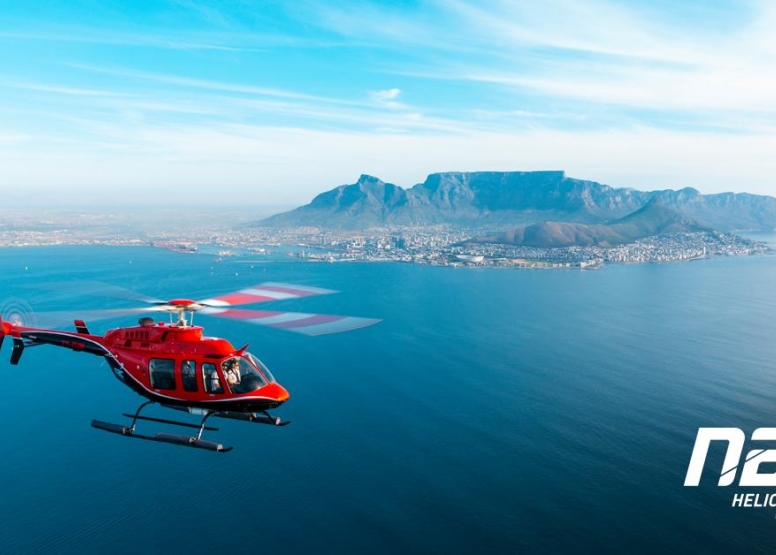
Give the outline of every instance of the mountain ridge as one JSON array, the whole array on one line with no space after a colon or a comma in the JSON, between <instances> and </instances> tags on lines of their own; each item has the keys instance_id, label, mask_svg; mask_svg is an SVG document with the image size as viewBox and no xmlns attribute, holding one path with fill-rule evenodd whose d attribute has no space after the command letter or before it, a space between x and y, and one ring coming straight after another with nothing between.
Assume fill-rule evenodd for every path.
<instances>
[{"instance_id":1,"label":"mountain ridge","mask_svg":"<svg viewBox=\"0 0 776 555\"><path fill-rule=\"evenodd\" d=\"M544 222L515 228L499 234L472 239L466 243L493 242L541 248L561 248L573 246L587 247L592 246L607 248L630 243L646 237L670 233L710 232L712 229L665 206L659 198L653 197L647 204L635 212L615 221L605 224L591 224L556 222Z\"/></svg>"},{"instance_id":2,"label":"mountain ridge","mask_svg":"<svg viewBox=\"0 0 776 555\"><path fill-rule=\"evenodd\" d=\"M339 186L318 195L308 204L251 224L257 226L285 227L314 226L345 230L362 230L382 226L451 224L475 227L493 226L507 228L550 221L586 224L606 224L633 214L655 197L666 208L709 227L726 231L746 229L776 229L776 197L744 193L724 193L704 195L694 188L668 189L648 192L627 188L615 188L597 182L568 177L563 171L509 172L484 172L443 172L430 174L425 181L407 189L363 173L356 183Z\"/></svg>"}]
</instances>

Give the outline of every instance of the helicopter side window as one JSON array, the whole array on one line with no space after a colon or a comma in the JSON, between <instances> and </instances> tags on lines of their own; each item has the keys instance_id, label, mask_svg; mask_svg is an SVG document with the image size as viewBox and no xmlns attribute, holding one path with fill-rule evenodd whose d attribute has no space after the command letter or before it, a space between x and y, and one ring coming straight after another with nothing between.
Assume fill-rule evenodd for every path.
<instances>
[{"instance_id":1,"label":"helicopter side window","mask_svg":"<svg viewBox=\"0 0 776 555\"><path fill-rule=\"evenodd\" d=\"M224 389L220 379L215 365L211 363L203 363L202 368L203 380L206 392L211 393L223 393Z\"/></svg>"},{"instance_id":2,"label":"helicopter side window","mask_svg":"<svg viewBox=\"0 0 776 555\"><path fill-rule=\"evenodd\" d=\"M181 367L181 372L183 388L186 391L195 392L198 390L195 370L196 364L194 360L184 360Z\"/></svg>"},{"instance_id":3,"label":"helicopter side window","mask_svg":"<svg viewBox=\"0 0 776 555\"><path fill-rule=\"evenodd\" d=\"M174 368L174 360L170 359L151 359L149 362L149 369L151 384L152 387L156 389L175 389Z\"/></svg>"}]
</instances>

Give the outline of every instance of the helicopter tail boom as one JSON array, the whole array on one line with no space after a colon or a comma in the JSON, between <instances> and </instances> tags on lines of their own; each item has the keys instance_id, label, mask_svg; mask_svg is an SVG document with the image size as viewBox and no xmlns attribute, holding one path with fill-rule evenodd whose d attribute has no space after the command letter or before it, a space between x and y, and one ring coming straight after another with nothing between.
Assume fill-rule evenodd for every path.
<instances>
[{"instance_id":1,"label":"helicopter tail boom","mask_svg":"<svg viewBox=\"0 0 776 555\"><path fill-rule=\"evenodd\" d=\"M17 365L26 347L47 344L67 348L80 352L85 352L99 356L105 356L110 354L104 346L95 339L99 338L89 335L84 322L76 319L77 333L49 329L26 327L13 324L2 319L0 314L0 348L6 336L10 336L13 341L13 348L10 361L11 365Z\"/></svg>"}]
</instances>

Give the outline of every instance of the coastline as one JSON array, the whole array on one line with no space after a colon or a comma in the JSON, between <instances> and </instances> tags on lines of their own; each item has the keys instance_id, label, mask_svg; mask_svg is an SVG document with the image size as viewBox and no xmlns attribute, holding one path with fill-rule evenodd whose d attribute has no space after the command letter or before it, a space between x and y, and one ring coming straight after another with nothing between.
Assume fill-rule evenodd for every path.
<instances>
[{"instance_id":1,"label":"coastline","mask_svg":"<svg viewBox=\"0 0 776 555\"><path fill-rule=\"evenodd\" d=\"M219 232L211 230L194 236L182 233L162 238L112 237L103 233L93 238L85 229L76 234L33 232L12 234L0 231L0 248L26 248L67 246L150 247L187 255L213 256L215 264L222 262L224 253L238 261L244 254L257 255L280 254L308 262L324 262L328 263L357 262L377 263L396 262L436 266L475 268L554 269L597 269L610 264L667 263L695 261L724 256L750 256L774 253L768 243L721 232L684 233L650 237L628 244L609 247L587 246L541 248L492 243L466 243L459 240L460 235L440 234L438 230L423 229L375 235L364 234L337 236L329 232L311 234L309 230L294 234L284 230L258 236L244 232Z\"/></svg>"}]
</instances>

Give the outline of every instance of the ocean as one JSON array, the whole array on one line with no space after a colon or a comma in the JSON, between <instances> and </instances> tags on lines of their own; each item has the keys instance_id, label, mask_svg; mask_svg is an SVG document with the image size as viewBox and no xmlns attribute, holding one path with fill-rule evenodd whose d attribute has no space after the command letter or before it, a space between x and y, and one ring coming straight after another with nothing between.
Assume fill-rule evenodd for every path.
<instances>
[{"instance_id":1,"label":"ocean","mask_svg":"<svg viewBox=\"0 0 776 555\"><path fill-rule=\"evenodd\" d=\"M699 487L682 485L699 427L735 427L750 435L755 428L776 426L776 256L720 258L677 264L610 265L598 270L521 270L431 267L396 263L311 263L284 256L234 257L215 263L212 256L178 254L154 248L62 247L0 249L0 310L45 313L132 306L132 302L49 287L53 283L104 281L160 298L205 298L272 280L336 289L338 294L276 302L261 308L382 318L378 325L337 335L310 337L234 321L197 316L207 335L223 337L261 357L292 396L275 414L293 422L284 429L219 419L219 431L204 436L235 447L223 454L125 438L90 428L92 418L118 423L143 400L117 381L100 358L46 346L27 349L18 367L9 365L11 342L6 340L0 358L0 553L104 554L109 553L694 553L772 553L776 534L776 508L733 508L734 493L772 493L766 488L717 487L724 447L713 446ZM135 323L136 317L87 322L93 332ZM187 416L152 406L146 414L163 418ZM165 426L142 422L139 431L156 432Z\"/></svg>"}]
</instances>

